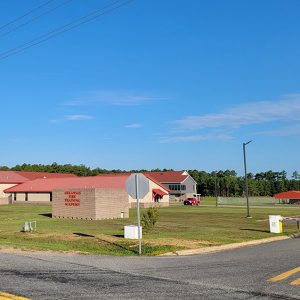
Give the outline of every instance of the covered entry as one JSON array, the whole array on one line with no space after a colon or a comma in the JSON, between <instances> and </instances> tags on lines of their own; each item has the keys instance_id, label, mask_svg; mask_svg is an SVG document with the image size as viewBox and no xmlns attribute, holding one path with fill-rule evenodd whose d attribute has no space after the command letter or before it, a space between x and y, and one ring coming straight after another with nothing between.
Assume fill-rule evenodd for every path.
<instances>
[{"instance_id":1,"label":"covered entry","mask_svg":"<svg viewBox=\"0 0 300 300\"><path fill-rule=\"evenodd\" d=\"M169 194L165 192L160 189L153 189L152 192L152 197L155 203L156 202L160 202L160 201L163 197L164 196Z\"/></svg>"}]
</instances>

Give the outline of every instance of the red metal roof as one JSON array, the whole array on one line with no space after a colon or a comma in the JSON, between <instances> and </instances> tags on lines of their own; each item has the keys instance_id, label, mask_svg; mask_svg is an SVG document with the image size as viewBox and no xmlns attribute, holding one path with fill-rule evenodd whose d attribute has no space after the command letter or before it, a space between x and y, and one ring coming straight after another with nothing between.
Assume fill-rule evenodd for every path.
<instances>
[{"instance_id":1,"label":"red metal roof","mask_svg":"<svg viewBox=\"0 0 300 300\"><path fill-rule=\"evenodd\" d=\"M152 181L161 187L168 192L171 192L171 190L166 186L154 178L148 174L146 174L144 173L145 176Z\"/></svg>"},{"instance_id":2,"label":"red metal roof","mask_svg":"<svg viewBox=\"0 0 300 300\"><path fill-rule=\"evenodd\" d=\"M66 173L59 173L41 172L28 172L20 171L16 171L14 172L30 180L33 180L39 178L59 178L74 177L78 177L74 174Z\"/></svg>"},{"instance_id":3,"label":"red metal roof","mask_svg":"<svg viewBox=\"0 0 300 300\"><path fill-rule=\"evenodd\" d=\"M166 186L162 183L157 180L151 176L151 172L147 173L141 173L143 174L150 180L152 181L161 187L168 192L172 191ZM99 177L108 177L125 176L126 178L128 177L134 173L128 172L124 173L118 173L100 174L96 176Z\"/></svg>"},{"instance_id":4,"label":"red metal roof","mask_svg":"<svg viewBox=\"0 0 300 300\"><path fill-rule=\"evenodd\" d=\"M275 198L280 199L300 199L300 191L289 191L280 193L274 195Z\"/></svg>"},{"instance_id":5,"label":"red metal roof","mask_svg":"<svg viewBox=\"0 0 300 300\"><path fill-rule=\"evenodd\" d=\"M13 171L0 171L0 183L3 184L16 184L26 182L28 179L21 175Z\"/></svg>"},{"instance_id":6,"label":"red metal roof","mask_svg":"<svg viewBox=\"0 0 300 300\"><path fill-rule=\"evenodd\" d=\"M13 171L0 171L0 183L5 184L16 184L23 183L27 181L32 180L39 178L58 178L73 177L77 177L77 176L73 174L59 173L37 172L33 172Z\"/></svg>"},{"instance_id":7,"label":"red metal roof","mask_svg":"<svg viewBox=\"0 0 300 300\"><path fill-rule=\"evenodd\" d=\"M148 175L160 182L163 183L180 183L184 181L188 176L189 175L184 175L184 171L165 171L161 172L147 172L143 174Z\"/></svg>"},{"instance_id":8,"label":"red metal roof","mask_svg":"<svg viewBox=\"0 0 300 300\"><path fill-rule=\"evenodd\" d=\"M37 179L23 183L7 189L3 192L7 193L11 193L38 192L51 192L55 189L62 189L93 188L114 188L125 189L125 184L127 177L123 176L109 177L105 177L92 176L88 177L80 177L58 178L43 178Z\"/></svg>"},{"instance_id":9,"label":"red metal roof","mask_svg":"<svg viewBox=\"0 0 300 300\"><path fill-rule=\"evenodd\" d=\"M154 195L157 194L161 196L162 198L165 194L166 195L168 194L159 189L153 189L152 192Z\"/></svg>"}]
</instances>

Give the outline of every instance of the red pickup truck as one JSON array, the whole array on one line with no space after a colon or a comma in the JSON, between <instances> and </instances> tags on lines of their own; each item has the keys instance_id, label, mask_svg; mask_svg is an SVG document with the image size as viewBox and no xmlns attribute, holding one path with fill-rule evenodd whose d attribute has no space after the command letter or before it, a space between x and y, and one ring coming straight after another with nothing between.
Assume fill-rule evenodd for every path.
<instances>
[{"instance_id":1,"label":"red pickup truck","mask_svg":"<svg viewBox=\"0 0 300 300\"><path fill-rule=\"evenodd\" d=\"M186 198L188 199L184 200L183 204L186 205L197 205L197 207L200 203L200 200L199 200L195 198Z\"/></svg>"}]
</instances>

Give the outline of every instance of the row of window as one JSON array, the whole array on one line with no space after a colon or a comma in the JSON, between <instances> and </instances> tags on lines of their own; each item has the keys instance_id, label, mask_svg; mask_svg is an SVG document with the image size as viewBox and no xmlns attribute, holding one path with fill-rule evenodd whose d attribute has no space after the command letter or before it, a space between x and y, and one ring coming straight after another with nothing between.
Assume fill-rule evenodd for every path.
<instances>
[{"instance_id":1,"label":"row of window","mask_svg":"<svg viewBox=\"0 0 300 300\"><path fill-rule=\"evenodd\" d=\"M169 184L168 186L170 190L175 191L185 191L186 189L186 185L174 184ZM195 193L196 189L196 185L193 185L193 190Z\"/></svg>"},{"instance_id":2,"label":"row of window","mask_svg":"<svg viewBox=\"0 0 300 300\"><path fill-rule=\"evenodd\" d=\"M181 191L179 190L185 191L186 189L186 185L174 184L170 184L169 187L170 190L175 191Z\"/></svg>"}]
</instances>

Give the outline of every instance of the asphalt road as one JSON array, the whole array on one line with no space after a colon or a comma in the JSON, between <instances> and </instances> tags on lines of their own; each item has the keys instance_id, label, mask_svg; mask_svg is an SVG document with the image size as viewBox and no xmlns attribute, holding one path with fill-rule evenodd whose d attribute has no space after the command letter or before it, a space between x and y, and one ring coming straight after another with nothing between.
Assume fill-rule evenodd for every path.
<instances>
[{"instance_id":1,"label":"asphalt road","mask_svg":"<svg viewBox=\"0 0 300 300\"><path fill-rule=\"evenodd\" d=\"M190 256L154 257L116 257L34 252L10 253L0 253L0 291L35 299L226 299L300 299L300 284L297 280L300 276L300 237L295 239L287 240L211 254L206 254ZM271 282L267 280L276 277L277 282ZM278 277L277 276L290 270L295 270Z\"/></svg>"}]
</instances>

